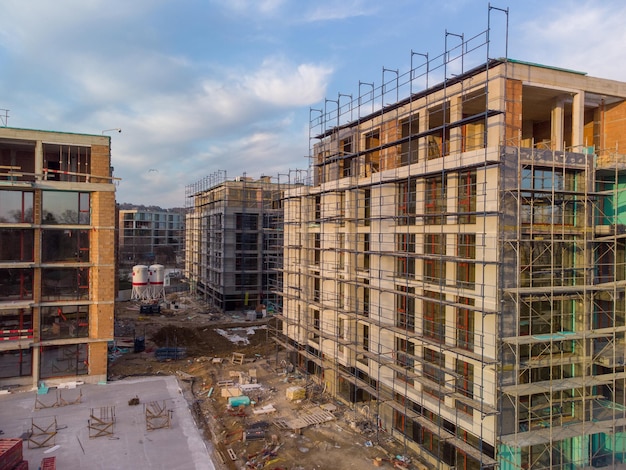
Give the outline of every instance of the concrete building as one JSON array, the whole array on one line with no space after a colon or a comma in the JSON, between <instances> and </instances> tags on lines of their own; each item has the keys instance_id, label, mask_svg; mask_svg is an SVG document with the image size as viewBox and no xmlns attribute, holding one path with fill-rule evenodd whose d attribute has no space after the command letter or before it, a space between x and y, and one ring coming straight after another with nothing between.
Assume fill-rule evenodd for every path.
<instances>
[{"instance_id":1,"label":"concrete building","mask_svg":"<svg viewBox=\"0 0 626 470\"><path fill-rule=\"evenodd\" d=\"M107 380L107 342L113 340L114 291L115 187L112 181L110 163L110 136L90 135L1 127L0 133L0 386L36 386L43 381L47 384L69 380L96 382Z\"/></svg>"},{"instance_id":2,"label":"concrete building","mask_svg":"<svg viewBox=\"0 0 626 470\"><path fill-rule=\"evenodd\" d=\"M170 266L176 264L178 260L182 260L184 247L184 214L182 210L153 210L135 208L137 209L119 209L119 250L120 264L127 267L138 264L149 264L155 262Z\"/></svg>"},{"instance_id":3,"label":"concrete building","mask_svg":"<svg viewBox=\"0 0 626 470\"><path fill-rule=\"evenodd\" d=\"M262 177L257 180L244 176L229 180L224 172L220 171L186 187L187 212L186 219L186 246L185 271L191 285L191 290L222 311L253 310L262 302L269 309L274 309L277 299L275 292L280 282L281 274L283 237L282 226L282 199L285 186L269 177Z\"/></svg>"},{"instance_id":4,"label":"concrete building","mask_svg":"<svg viewBox=\"0 0 626 470\"><path fill-rule=\"evenodd\" d=\"M358 97L342 95L311 114L313 184L285 191L285 239L282 322L276 340L291 352L292 362L331 393L350 404L416 453L427 467L447 469L543 469L616 468L626 462L626 372L624 368L626 322L626 156L618 151L626 148L626 84L553 67L488 57L489 35L485 32L431 60L426 59L406 73L383 69L382 87L364 86ZM481 64L467 70L464 64Z\"/></svg>"}]
</instances>

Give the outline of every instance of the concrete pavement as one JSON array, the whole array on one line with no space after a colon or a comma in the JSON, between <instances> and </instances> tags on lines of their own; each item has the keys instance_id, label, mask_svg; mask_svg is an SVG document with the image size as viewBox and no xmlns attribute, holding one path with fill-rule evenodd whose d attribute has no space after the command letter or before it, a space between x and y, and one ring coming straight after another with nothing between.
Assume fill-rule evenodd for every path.
<instances>
[{"instance_id":1,"label":"concrete pavement","mask_svg":"<svg viewBox=\"0 0 626 470\"><path fill-rule=\"evenodd\" d=\"M27 438L23 443L24 460L28 460L30 469L37 469L43 457L55 456L58 469L122 469L215 470L211 458L213 451L210 443L205 442L193 419L188 405L175 377L171 376L127 379L106 384L79 384L76 389L50 389L47 394L39 395L34 391L9 393L0 395L0 430L4 431L0 438L26 437L34 425L46 428L56 419L57 433L54 437L54 445L43 448L30 448ZM155 401L173 411L170 428L147 430L144 405ZM93 409L95 416L100 417L100 408L109 413L114 407L115 421L112 435L105 433L100 437L93 437L97 432L89 431L88 422ZM58 391L66 401L82 396L80 403L36 409L36 397L45 405L58 403ZM128 402L137 395L141 404L131 407Z\"/></svg>"}]
</instances>

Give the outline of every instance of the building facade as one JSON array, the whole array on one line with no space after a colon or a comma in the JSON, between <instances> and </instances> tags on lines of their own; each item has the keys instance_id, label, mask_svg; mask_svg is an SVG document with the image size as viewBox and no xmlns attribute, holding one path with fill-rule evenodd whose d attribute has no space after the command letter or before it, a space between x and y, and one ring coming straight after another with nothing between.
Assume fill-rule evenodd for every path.
<instances>
[{"instance_id":1,"label":"building facade","mask_svg":"<svg viewBox=\"0 0 626 470\"><path fill-rule=\"evenodd\" d=\"M209 304L223 311L253 310L260 304L273 309L277 299L275 292L282 276L279 270L282 263L282 205L283 185L272 181L270 177L262 177L257 180L247 177L238 177L229 181L221 171L186 188L188 207L186 218L186 246L185 271L193 292L199 295Z\"/></svg>"},{"instance_id":2,"label":"building facade","mask_svg":"<svg viewBox=\"0 0 626 470\"><path fill-rule=\"evenodd\" d=\"M5 128L0 128L0 287L0 386L36 386L42 382L48 384L70 380L97 382L107 379L107 343L113 339L115 256L115 187L111 178L109 136Z\"/></svg>"},{"instance_id":3,"label":"building facade","mask_svg":"<svg viewBox=\"0 0 626 470\"><path fill-rule=\"evenodd\" d=\"M346 104L311 115L313 184L290 189L284 194L285 240L282 323L276 341L290 352L292 361L312 379L377 422L378 431L393 434L429 468L574 469L623 465L626 460L626 372L624 368L626 320L626 156L618 151L626 147L626 83L591 77L582 73L504 59L487 60L472 70L462 70L463 56L457 52L444 54L446 63L421 65ZM413 83L429 83L443 68L441 82L388 104L397 87L412 90Z\"/></svg>"},{"instance_id":4,"label":"building facade","mask_svg":"<svg viewBox=\"0 0 626 470\"><path fill-rule=\"evenodd\" d=\"M139 264L159 263L168 266L173 266L183 257L184 245L184 228L185 216L183 210L120 209L119 214L119 249L120 265L127 267Z\"/></svg>"}]
</instances>

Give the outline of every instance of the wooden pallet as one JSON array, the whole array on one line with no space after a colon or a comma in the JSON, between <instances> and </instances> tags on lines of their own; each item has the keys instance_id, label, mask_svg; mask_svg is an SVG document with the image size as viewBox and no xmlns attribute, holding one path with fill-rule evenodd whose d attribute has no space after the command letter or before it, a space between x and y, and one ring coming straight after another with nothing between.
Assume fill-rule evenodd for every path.
<instances>
[{"instance_id":1,"label":"wooden pallet","mask_svg":"<svg viewBox=\"0 0 626 470\"><path fill-rule=\"evenodd\" d=\"M300 414L297 418L290 420L278 419L273 421L274 424L281 429L290 430L299 430L311 426L324 423L330 421L335 420L335 415L318 407L307 414Z\"/></svg>"}]
</instances>

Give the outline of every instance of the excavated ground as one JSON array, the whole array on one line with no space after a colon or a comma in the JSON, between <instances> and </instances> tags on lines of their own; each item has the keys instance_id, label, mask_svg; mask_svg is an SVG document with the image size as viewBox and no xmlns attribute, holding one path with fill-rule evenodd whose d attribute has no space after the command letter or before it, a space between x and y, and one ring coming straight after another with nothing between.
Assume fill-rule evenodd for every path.
<instances>
[{"instance_id":1,"label":"excavated ground","mask_svg":"<svg viewBox=\"0 0 626 470\"><path fill-rule=\"evenodd\" d=\"M198 425L215 448L213 459L218 469L322 469L382 467L393 468L423 468L423 464L404 456L407 451L382 430L374 428L364 411L357 413L323 393L320 387L314 386L287 364L285 353L277 349L270 332L275 319L269 318L256 321L245 321L245 315L223 315L205 312L205 307L184 298L176 298L175 309L163 309L160 315L142 315L136 302L124 302L117 305L115 327L116 345L110 354L109 381L126 377L165 374L176 375L193 412ZM225 391L230 383L252 385L248 395L252 403L247 406L229 406ZM297 418L315 416L320 405L332 414L332 420L307 426L297 432L283 424ZM156 348L184 348L186 355L183 359L159 361L155 355ZM293 399L289 392L295 386L306 390L305 399ZM146 347L142 352L135 352L135 345ZM237 359L233 353L243 354L241 364Z\"/></svg>"}]
</instances>

